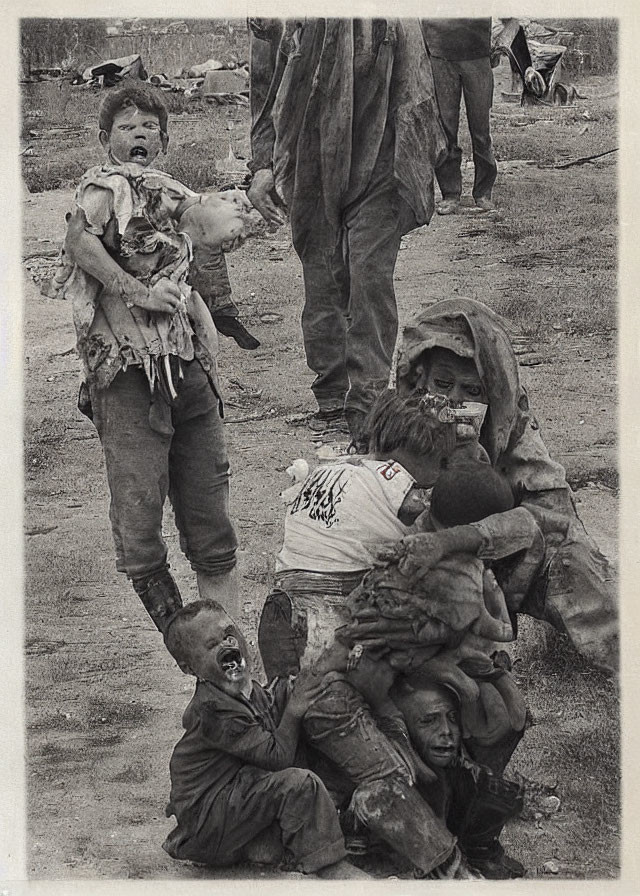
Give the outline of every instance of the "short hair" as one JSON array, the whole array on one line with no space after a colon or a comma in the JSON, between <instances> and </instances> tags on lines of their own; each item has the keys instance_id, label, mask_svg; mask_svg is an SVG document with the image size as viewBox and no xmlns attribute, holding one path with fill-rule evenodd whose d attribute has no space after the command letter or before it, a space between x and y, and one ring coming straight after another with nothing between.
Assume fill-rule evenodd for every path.
<instances>
[{"instance_id":1,"label":"short hair","mask_svg":"<svg viewBox=\"0 0 640 896\"><path fill-rule=\"evenodd\" d=\"M365 422L365 432L369 440L369 451L378 454L391 455L394 450L401 448L416 454L428 455L435 451L445 452L455 431L450 424L439 421L434 413L425 406L421 396L413 394L402 398L395 390L388 389L379 394L373 404Z\"/></svg>"},{"instance_id":2,"label":"short hair","mask_svg":"<svg viewBox=\"0 0 640 896\"><path fill-rule=\"evenodd\" d=\"M183 671L189 660L189 642L185 636L184 625L204 611L211 611L228 615L220 603L211 599L201 599L190 603L174 612L169 618L166 623L163 636L165 645L168 651ZM230 617L230 626L236 627Z\"/></svg>"},{"instance_id":3,"label":"short hair","mask_svg":"<svg viewBox=\"0 0 640 896\"><path fill-rule=\"evenodd\" d=\"M453 466L441 472L432 489L430 513L443 526L448 527L476 522L490 515L507 511L513 508L515 503L513 492L507 479L486 463L476 462L469 462L457 466Z\"/></svg>"},{"instance_id":4,"label":"short hair","mask_svg":"<svg viewBox=\"0 0 640 896\"><path fill-rule=\"evenodd\" d=\"M123 109L133 106L143 111L155 114L158 118L161 132L167 134L168 122L168 112L159 90L142 82L128 81L124 86L108 90L107 94L101 104L98 116L99 129L110 134L116 114Z\"/></svg>"}]
</instances>

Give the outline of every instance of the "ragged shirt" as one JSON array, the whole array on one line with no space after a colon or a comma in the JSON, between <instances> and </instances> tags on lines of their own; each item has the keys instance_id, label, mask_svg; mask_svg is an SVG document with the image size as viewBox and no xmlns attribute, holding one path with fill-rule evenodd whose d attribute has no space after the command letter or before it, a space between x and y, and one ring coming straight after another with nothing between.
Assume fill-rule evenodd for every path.
<instances>
[{"instance_id":1,"label":"ragged shirt","mask_svg":"<svg viewBox=\"0 0 640 896\"><path fill-rule=\"evenodd\" d=\"M252 170L273 167L276 189L288 207L293 231L304 241L304 234L328 228L338 233L345 208L359 200L366 191L380 153L391 143L392 172L400 194L412 210L418 225L429 222L434 209L433 166L446 144L438 113L430 62L418 21L409 19L319 19L251 19L251 44Z\"/></svg>"},{"instance_id":2,"label":"ragged shirt","mask_svg":"<svg viewBox=\"0 0 640 896\"><path fill-rule=\"evenodd\" d=\"M287 750L278 737L277 730L287 701L289 684L288 680L279 680L269 690L254 682L250 698L231 696L210 682L199 680L193 697L183 715L184 734L174 749L170 763L171 793L168 812L176 815L183 836L196 835L205 822L210 825L215 814L224 815L224 800L221 796L243 766L252 765L268 771L279 771L289 766Z\"/></svg>"},{"instance_id":3,"label":"ragged shirt","mask_svg":"<svg viewBox=\"0 0 640 896\"><path fill-rule=\"evenodd\" d=\"M63 253L61 269L54 279L59 295L72 301L78 348L87 383L105 389L120 370L132 365L143 366L153 390L159 366L168 355L187 361L198 359L214 384L216 376L217 335L209 313L200 296L187 285L191 248L190 239L176 229L176 211L184 200L198 195L164 173L131 163L97 166L88 170L82 178L76 191L75 206L84 213L87 231L99 238L109 253L123 269L150 288L161 278L168 277L179 286L183 297L182 306L172 315L149 311L136 306L129 309L121 296L114 294L80 267L69 263Z\"/></svg>"}]
</instances>

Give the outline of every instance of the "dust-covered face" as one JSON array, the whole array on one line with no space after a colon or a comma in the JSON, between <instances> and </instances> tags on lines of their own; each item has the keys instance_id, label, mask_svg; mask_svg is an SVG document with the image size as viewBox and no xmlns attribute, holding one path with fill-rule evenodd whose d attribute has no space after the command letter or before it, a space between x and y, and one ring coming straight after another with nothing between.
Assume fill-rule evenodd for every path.
<instances>
[{"instance_id":1,"label":"dust-covered face","mask_svg":"<svg viewBox=\"0 0 640 896\"><path fill-rule=\"evenodd\" d=\"M115 115L110 133L101 130L99 137L101 143L113 161L121 164L133 162L145 167L151 165L160 152L166 148L166 136L162 133L158 116L151 112L143 111L132 105L119 110Z\"/></svg>"},{"instance_id":2,"label":"dust-covered face","mask_svg":"<svg viewBox=\"0 0 640 896\"><path fill-rule=\"evenodd\" d=\"M402 709L413 744L421 758L428 766L443 768L451 764L459 752L461 740L459 712L454 697L445 688L435 687L421 688L403 701Z\"/></svg>"},{"instance_id":3,"label":"dust-covered face","mask_svg":"<svg viewBox=\"0 0 640 896\"><path fill-rule=\"evenodd\" d=\"M418 376L416 387L434 394L442 395L456 402L475 402L487 404L488 400L486 392L472 358L462 357L447 349L441 348L433 348L418 368Z\"/></svg>"},{"instance_id":4,"label":"dust-covered face","mask_svg":"<svg viewBox=\"0 0 640 896\"><path fill-rule=\"evenodd\" d=\"M244 694L250 684L249 673L242 637L228 615L210 610L203 610L185 624L184 640L189 644L187 661L190 671L200 679L211 682L232 695Z\"/></svg>"}]
</instances>

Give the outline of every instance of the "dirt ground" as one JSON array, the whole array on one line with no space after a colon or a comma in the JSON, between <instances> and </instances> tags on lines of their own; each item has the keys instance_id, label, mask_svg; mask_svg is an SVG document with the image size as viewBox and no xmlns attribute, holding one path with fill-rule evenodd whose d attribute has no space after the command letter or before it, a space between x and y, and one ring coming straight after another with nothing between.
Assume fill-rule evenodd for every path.
<instances>
[{"instance_id":1,"label":"dirt ground","mask_svg":"<svg viewBox=\"0 0 640 896\"><path fill-rule=\"evenodd\" d=\"M213 870L172 861L160 847L173 822L163 815L169 789L168 762L193 685L178 671L126 579L115 572L102 454L94 428L75 408L79 374L69 303L42 298L32 277L41 278L52 261L47 254L61 238L71 189L26 195L24 213L25 404L27 726L28 730L28 874L37 879L140 878L207 879L222 876ZM286 228L250 243L229 257L232 284L245 318L263 343L255 353L244 352L222 337L220 364L232 471L232 510L240 542L239 565L244 611L242 623L254 648L257 614L268 591L283 529L280 493L289 483L284 469L298 456L317 463L319 443L313 443L303 418L313 407L299 324L302 299L301 271ZM525 619L515 652L517 677L527 696L535 722L515 755L513 768L537 784L540 796L504 834L506 848L529 868L529 877L609 878L617 876L619 835L617 754L603 751L602 743L618 743L617 697L614 686L576 657L562 639L542 625ZM523 376L551 453L565 465L577 491L580 515L605 552L615 558L617 547L616 333L576 333L559 307L557 317L533 336L515 336ZM519 215L512 184L524 184L547 208L560 190L584 205L596 184L607 183L615 207L615 166L603 164L559 170L540 168L525 161L504 164L495 193L499 211L484 216L468 206L459 216L437 219L404 239L395 277L402 323L425 303L450 295L471 295L493 304L506 283L520 282L523 303L560 275L560 260L529 266L519 263L499 232ZM172 566L186 600L195 597L195 578L180 552L170 510L165 525ZM224 876L278 877L278 872L245 867Z\"/></svg>"}]
</instances>

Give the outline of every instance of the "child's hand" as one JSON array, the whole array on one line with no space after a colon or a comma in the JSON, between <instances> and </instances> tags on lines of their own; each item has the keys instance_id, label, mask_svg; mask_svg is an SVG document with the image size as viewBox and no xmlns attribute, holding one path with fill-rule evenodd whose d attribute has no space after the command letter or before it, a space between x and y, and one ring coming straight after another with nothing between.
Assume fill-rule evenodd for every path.
<instances>
[{"instance_id":1,"label":"child's hand","mask_svg":"<svg viewBox=\"0 0 640 896\"><path fill-rule=\"evenodd\" d=\"M324 686L324 675L315 673L313 669L307 669L299 673L295 680L292 693L287 704L287 709L291 715L297 718L302 718L306 711L313 701L321 692Z\"/></svg>"},{"instance_id":2,"label":"child's hand","mask_svg":"<svg viewBox=\"0 0 640 896\"><path fill-rule=\"evenodd\" d=\"M150 311L172 314L177 311L182 301L182 295L180 289L177 284L165 277L158 280L147 292L144 296L136 297L135 305Z\"/></svg>"}]
</instances>

